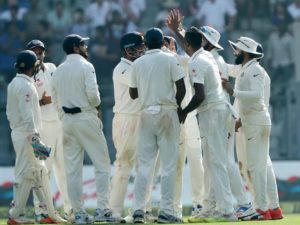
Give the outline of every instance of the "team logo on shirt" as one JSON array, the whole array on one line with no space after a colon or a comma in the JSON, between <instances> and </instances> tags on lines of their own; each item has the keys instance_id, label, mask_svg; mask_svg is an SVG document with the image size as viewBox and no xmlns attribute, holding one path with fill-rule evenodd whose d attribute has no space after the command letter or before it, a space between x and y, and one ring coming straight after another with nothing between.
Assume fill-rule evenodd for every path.
<instances>
[{"instance_id":1,"label":"team logo on shirt","mask_svg":"<svg viewBox=\"0 0 300 225\"><path fill-rule=\"evenodd\" d=\"M120 73L124 74L126 71L126 69L125 69Z\"/></svg>"},{"instance_id":2,"label":"team logo on shirt","mask_svg":"<svg viewBox=\"0 0 300 225\"><path fill-rule=\"evenodd\" d=\"M193 75L196 75L196 71L197 70L193 69L192 70Z\"/></svg>"},{"instance_id":3,"label":"team logo on shirt","mask_svg":"<svg viewBox=\"0 0 300 225\"><path fill-rule=\"evenodd\" d=\"M25 97L25 102L29 102L30 100L30 94L26 94Z\"/></svg>"}]
</instances>

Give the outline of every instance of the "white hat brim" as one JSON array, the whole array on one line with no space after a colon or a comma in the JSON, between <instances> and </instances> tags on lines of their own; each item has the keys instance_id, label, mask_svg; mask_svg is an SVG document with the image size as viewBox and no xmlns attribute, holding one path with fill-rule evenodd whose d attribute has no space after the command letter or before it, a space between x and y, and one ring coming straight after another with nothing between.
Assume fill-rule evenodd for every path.
<instances>
[{"instance_id":1,"label":"white hat brim","mask_svg":"<svg viewBox=\"0 0 300 225\"><path fill-rule=\"evenodd\" d=\"M224 50L224 48L218 43L214 40L209 37L211 36L209 36L205 33L200 30L201 33L208 41L210 43L217 48L219 49L217 50Z\"/></svg>"},{"instance_id":2,"label":"white hat brim","mask_svg":"<svg viewBox=\"0 0 300 225\"><path fill-rule=\"evenodd\" d=\"M265 55L264 54L256 51L251 51L251 50L247 48L242 46L238 46L237 43L231 42L233 41L228 40L228 41L230 45L234 52L236 49L239 49L245 52L257 55L261 58Z\"/></svg>"}]
</instances>

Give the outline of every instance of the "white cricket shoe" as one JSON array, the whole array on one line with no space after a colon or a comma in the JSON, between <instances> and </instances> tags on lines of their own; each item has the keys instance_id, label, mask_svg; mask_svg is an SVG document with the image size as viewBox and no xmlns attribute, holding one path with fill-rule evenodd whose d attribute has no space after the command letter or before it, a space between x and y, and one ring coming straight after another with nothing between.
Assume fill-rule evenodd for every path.
<instances>
[{"instance_id":1,"label":"white cricket shoe","mask_svg":"<svg viewBox=\"0 0 300 225\"><path fill-rule=\"evenodd\" d=\"M204 219L204 222L234 222L238 221L238 219L234 213L225 214L217 211L215 211L211 217L208 217Z\"/></svg>"},{"instance_id":2,"label":"white cricket shoe","mask_svg":"<svg viewBox=\"0 0 300 225\"><path fill-rule=\"evenodd\" d=\"M194 216L192 216L188 218L188 222L193 223L199 223L206 222L205 219L208 218L213 217L213 215L217 212L214 210L205 210L201 211L197 214Z\"/></svg>"},{"instance_id":3,"label":"white cricket shoe","mask_svg":"<svg viewBox=\"0 0 300 225\"><path fill-rule=\"evenodd\" d=\"M180 218L173 215L168 214L162 211L159 212L157 223L158 221L158 223L167 224L172 224L183 223L183 220Z\"/></svg>"},{"instance_id":4,"label":"white cricket shoe","mask_svg":"<svg viewBox=\"0 0 300 225\"><path fill-rule=\"evenodd\" d=\"M128 215L121 220L120 223L133 223L134 218L132 218L134 217L130 214Z\"/></svg>"},{"instance_id":5,"label":"white cricket shoe","mask_svg":"<svg viewBox=\"0 0 300 225\"><path fill-rule=\"evenodd\" d=\"M112 210L110 209L106 209L102 210L98 208L97 208L95 212L94 219L95 222L120 222L124 219L118 215L114 214Z\"/></svg>"},{"instance_id":6,"label":"white cricket shoe","mask_svg":"<svg viewBox=\"0 0 300 225\"><path fill-rule=\"evenodd\" d=\"M203 208L201 204L198 204L193 206L191 215L192 217L195 216L201 212Z\"/></svg>"},{"instance_id":7,"label":"white cricket shoe","mask_svg":"<svg viewBox=\"0 0 300 225\"><path fill-rule=\"evenodd\" d=\"M242 219L251 217L252 215L256 214L256 210L253 207L251 203L246 204L242 205L241 205L236 209L235 214L238 219Z\"/></svg>"},{"instance_id":8,"label":"white cricket shoe","mask_svg":"<svg viewBox=\"0 0 300 225\"><path fill-rule=\"evenodd\" d=\"M90 215L84 211L79 211L81 212L76 212L75 215L75 224L90 224L94 222L94 220L93 216Z\"/></svg>"}]
</instances>

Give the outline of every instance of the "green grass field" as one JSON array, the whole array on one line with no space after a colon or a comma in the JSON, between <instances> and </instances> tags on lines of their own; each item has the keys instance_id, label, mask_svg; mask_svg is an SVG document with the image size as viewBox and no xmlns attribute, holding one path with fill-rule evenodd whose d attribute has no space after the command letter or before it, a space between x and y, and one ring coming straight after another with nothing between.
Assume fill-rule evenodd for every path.
<instances>
[{"instance_id":1,"label":"green grass field","mask_svg":"<svg viewBox=\"0 0 300 225\"><path fill-rule=\"evenodd\" d=\"M240 222L227 222L211 223L209 224L220 225L234 225L238 224L243 225L252 225L256 224L269 225L300 225L300 214L286 214L284 219L283 220L269 221L254 221L244 222L246 221ZM6 224L6 219L0 219L0 225L2 225ZM108 223L100 223L102 224L106 224L108 225ZM186 223L184 224L188 224L190 223ZM151 225L150 223L149 225Z\"/></svg>"}]
</instances>

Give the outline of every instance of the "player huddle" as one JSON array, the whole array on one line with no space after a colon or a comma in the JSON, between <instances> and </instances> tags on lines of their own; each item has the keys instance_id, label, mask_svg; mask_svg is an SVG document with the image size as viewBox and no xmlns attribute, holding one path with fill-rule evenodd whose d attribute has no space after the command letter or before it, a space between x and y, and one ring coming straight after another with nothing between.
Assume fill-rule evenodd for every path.
<instances>
[{"instance_id":1,"label":"player huddle","mask_svg":"<svg viewBox=\"0 0 300 225\"><path fill-rule=\"evenodd\" d=\"M190 170L190 178L193 209L189 222L196 222L283 219L279 204L276 181L269 153L269 144L271 121L268 110L270 93L270 78L259 62L264 55L260 44L248 37L240 37L237 42L228 41L236 57L235 65L227 64L217 52L223 49L219 44L220 32L208 26L184 30L181 23L183 19L179 11L171 10L166 19L166 25L174 32L186 54L182 55L177 54L177 43L173 37L165 36L159 28L149 28L143 37L139 32L125 33L119 42L123 56L113 72L114 94L115 99L113 125L113 141L117 151L114 174L110 183L110 159L99 111L101 102L94 67L88 60L86 38L73 34L66 36L63 42L63 49L67 55L65 61L56 68L54 64L44 62L46 48L40 40L32 40L27 45L27 49L18 54L16 62L17 75L8 86L7 115L12 131L11 136L16 154L14 196L9 213L8 224L20 224L33 223L25 217L25 208L31 189L34 194L35 217L36 223L56 223L73 222L80 224L99 222L115 222L138 223L152 222L165 223L183 223L181 197L183 169L187 157ZM85 150L90 157L95 169L97 204L94 216L87 214L82 199L82 170ZM52 168L64 200L64 217L60 216L53 206L50 184L50 177ZM159 171L161 179L161 198L158 216L154 217L151 212L151 191L153 180ZM137 170L134 188L134 201L131 212L125 218L122 214L131 169ZM234 155L236 147L241 172L251 190L251 199L246 195L239 169L236 165ZM235 77L235 88L231 87L228 81L229 76ZM230 102L230 96L234 97L234 106Z\"/></svg>"}]
</instances>

